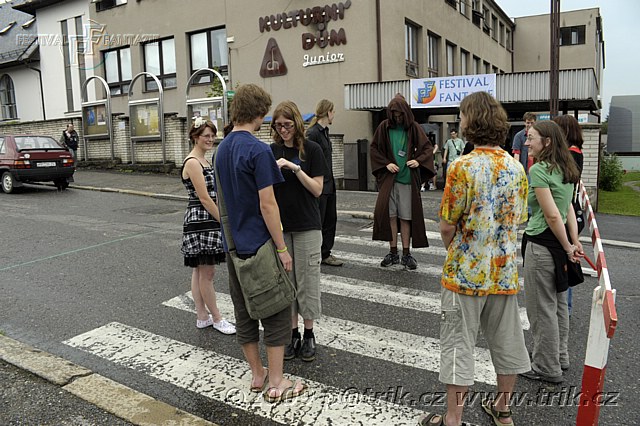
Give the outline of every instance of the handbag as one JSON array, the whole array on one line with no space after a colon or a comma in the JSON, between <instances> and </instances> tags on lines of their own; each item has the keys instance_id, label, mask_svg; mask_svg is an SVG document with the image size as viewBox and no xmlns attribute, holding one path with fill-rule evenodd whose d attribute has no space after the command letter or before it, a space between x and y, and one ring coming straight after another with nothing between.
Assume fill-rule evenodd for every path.
<instances>
[{"instance_id":1,"label":"handbag","mask_svg":"<svg viewBox=\"0 0 640 426\"><path fill-rule=\"evenodd\" d=\"M229 256L240 286L247 312L252 319L257 320L267 318L278 313L290 306L296 298L296 290L281 262L276 251L276 247L271 238L266 241L258 250L256 254L247 258L237 255L229 224L224 198L221 189L217 194L221 223L229 252ZM220 182L217 167L214 159L214 167L216 182Z\"/></svg>"}]
</instances>

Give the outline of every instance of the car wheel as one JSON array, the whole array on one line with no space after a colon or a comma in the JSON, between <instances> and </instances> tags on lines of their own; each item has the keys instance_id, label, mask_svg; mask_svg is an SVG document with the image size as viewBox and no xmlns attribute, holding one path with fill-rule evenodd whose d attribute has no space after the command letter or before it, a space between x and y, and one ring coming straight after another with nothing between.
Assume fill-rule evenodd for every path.
<instances>
[{"instance_id":1,"label":"car wheel","mask_svg":"<svg viewBox=\"0 0 640 426\"><path fill-rule=\"evenodd\" d=\"M5 193L9 194L13 192L14 188L14 179L11 173L7 171L2 174L2 189Z\"/></svg>"}]
</instances>

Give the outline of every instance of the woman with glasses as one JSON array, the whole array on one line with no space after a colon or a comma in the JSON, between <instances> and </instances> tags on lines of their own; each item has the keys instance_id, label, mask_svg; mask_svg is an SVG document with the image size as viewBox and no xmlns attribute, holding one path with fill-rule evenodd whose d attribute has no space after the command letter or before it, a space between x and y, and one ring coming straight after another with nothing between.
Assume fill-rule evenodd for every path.
<instances>
[{"instance_id":1,"label":"woman with glasses","mask_svg":"<svg viewBox=\"0 0 640 426\"><path fill-rule=\"evenodd\" d=\"M578 262L584 254L578 236L575 213L571 203L574 185L579 179L580 173L571 155L562 129L553 121L536 122L530 129L525 144L528 148L528 155L537 161L529 170L530 186L528 201L532 213L525 230L522 245L524 264L524 280L526 307L533 337L532 370L521 375L530 379L558 383L563 382L563 371L569 368L568 342L569 322L567 299L568 279L567 268L569 262Z\"/></svg>"},{"instance_id":2,"label":"woman with glasses","mask_svg":"<svg viewBox=\"0 0 640 426\"><path fill-rule=\"evenodd\" d=\"M232 334L236 332L235 326L222 317L217 305L213 282L215 271L215 265L225 260L222 241L219 212L216 203L216 194L214 188L214 171L204 154L213 148L217 129L212 122L197 116L189 132L189 139L193 148L184 160L181 172L182 181L189 195L188 206L184 217L182 247L181 251L184 256L184 265L192 268L191 289L197 316L196 327L201 329L210 326L224 334Z\"/></svg>"},{"instance_id":3,"label":"woman with glasses","mask_svg":"<svg viewBox=\"0 0 640 426\"><path fill-rule=\"evenodd\" d=\"M303 361L312 362L316 356L316 344L313 329L314 320L320 318L321 311L320 290L320 275L322 228L318 197L322 194L325 163L321 148L317 143L307 140L302 117L296 104L290 101L284 101L277 106L273 115L273 141L271 148L285 181L273 187L279 207L285 242L293 259L293 269L290 276L297 290L297 298L292 305L292 340L285 348L284 360L290 360L299 355ZM304 324L304 333L301 337L298 327L298 315L302 316Z\"/></svg>"}]
</instances>

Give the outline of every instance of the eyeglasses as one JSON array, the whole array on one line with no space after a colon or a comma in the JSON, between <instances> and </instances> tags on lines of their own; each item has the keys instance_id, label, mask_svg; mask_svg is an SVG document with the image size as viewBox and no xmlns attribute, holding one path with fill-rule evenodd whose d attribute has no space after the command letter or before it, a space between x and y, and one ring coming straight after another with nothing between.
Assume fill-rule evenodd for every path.
<instances>
[{"instance_id":1,"label":"eyeglasses","mask_svg":"<svg viewBox=\"0 0 640 426\"><path fill-rule=\"evenodd\" d=\"M536 139L544 140L545 138L541 136L537 138L535 138L530 135L528 137L527 135L527 140L530 141L532 141Z\"/></svg>"},{"instance_id":2,"label":"eyeglasses","mask_svg":"<svg viewBox=\"0 0 640 426\"><path fill-rule=\"evenodd\" d=\"M276 130L280 130L284 129L288 131L294 128L294 123L274 123L272 126L272 128Z\"/></svg>"}]
</instances>

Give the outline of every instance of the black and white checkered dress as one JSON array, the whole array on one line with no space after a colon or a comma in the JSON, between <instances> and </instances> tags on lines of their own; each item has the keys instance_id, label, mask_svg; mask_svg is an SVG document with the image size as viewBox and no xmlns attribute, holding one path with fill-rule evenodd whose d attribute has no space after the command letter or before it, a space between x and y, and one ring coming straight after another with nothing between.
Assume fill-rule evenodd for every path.
<instances>
[{"instance_id":1,"label":"black and white checkered dress","mask_svg":"<svg viewBox=\"0 0 640 426\"><path fill-rule=\"evenodd\" d=\"M190 179L181 179L189 195L189 203L184 216L182 245L181 251L184 256L184 266L196 267L200 265L213 265L224 261L225 255L223 249L222 237L220 223L213 218L201 203L198 197L194 186ZM216 202L216 194L214 190L214 172L212 167L205 168L201 164L208 193L212 199Z\"/></svg>"}]
</instances>

